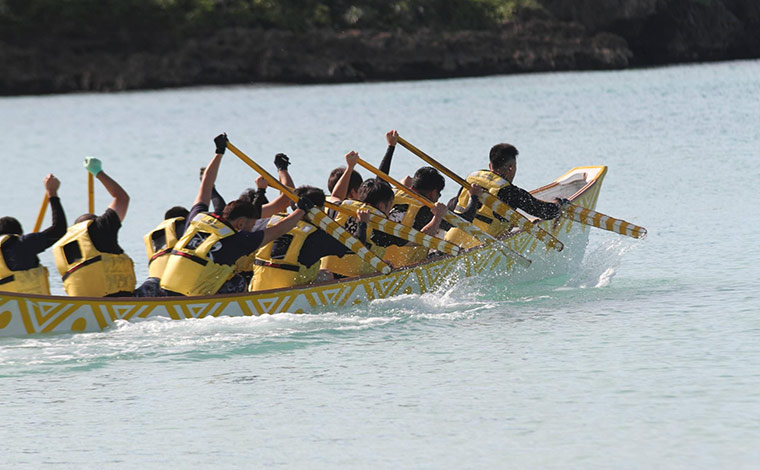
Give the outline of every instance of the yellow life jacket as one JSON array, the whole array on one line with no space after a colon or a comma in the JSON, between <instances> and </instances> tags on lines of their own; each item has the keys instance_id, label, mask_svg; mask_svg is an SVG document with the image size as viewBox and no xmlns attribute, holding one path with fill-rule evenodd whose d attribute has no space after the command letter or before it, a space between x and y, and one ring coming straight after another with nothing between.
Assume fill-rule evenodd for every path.
<instances>
[{"instance_id":1,"label":"yellow life jacket","mask_svg":"<svg viewBox=\"0 0 760 470\"><path fill-rule=\"evenodd\" d=\"M310 235L316 232L317 228L311 224L300 220L296 226L286 234L258 249L255 255L253 270L254 274L249 286L249 291L257 291L308 284L314 281L319 273L320 263L316 262L311 266L306 266L298 262L298 258L306 240ZM270 227L286 216L284 215L274 215L266 226ZM274 255L272 250L277 245Z\"/></svg>"},{"instance_id":2,"label":"yellow life jacket","mask_svg":"<svg viewBox=\"0 0 760 470\"><path fill-rule=\"evenodd\" d=\"M508 231L512 226L508 220L497 218L490 207L484 204L477 211L473 220L473 224L485 232L496 237ZM490 170L482 170L471 173L466 179L469 184L477 184L486 189L489 193L498 198L498 193L503 188L511 185L508 181ZM453 228L447 232L445 240L459 245L466 248L482 244L480 241L457 228ZM459 213L463 213L470 201L470 195L468 191L462 190L459 195L455 212Z\"/></svg>"},{"instance_id":3,"label":"yellow life jacket","mask_svg":"<svg viewBox=\"0 0 760 470\"><path fill-rule=\"evenodd\" d=\"M395 267L400 267L414 264L423 260L427 257L429 250L427 247L410 243L408 246L399 246L393 245L386 247L385 253L383 259ZM398 190L394 190L394 206L404 205L408 206L403 218L400 223L406 226L412 227L419 211L423 206L417 200Z\"/></svg>"},{"instance_id":4,"label":"yellow life jacket","mask_svg":"<svg viewBox=\"0 0 760 470\"><path fill-rule=\"evenodd\" d=\"M222 285L234 275L234 267L215 263L208 254L212 248L223 239L233 235L238 232L220 218L208 213L201 213L195 217L187 228L183 236L177 243L169 256L160 284L161 288L187 296L210 295L214 294L220 289Z\"/></svg>"},{"instance_id":5,"label":"yellow life jacket","mask_svg":"<svg viewBox=\"0 0 760 470\"><path fill-rule=\"evenodd\" d=\"M255 252L248 255L242 256L237 260L233 270L237 273L250 272L254 271L254 264L256 256L256 252Z\"/></svg>"},{"instance_id":6,"label":"yellow life jacket","mask_svg":"<svg viewBox=\"0 0 760 470\"><path fill-rule=\"evenodd\" d=\"M136 281L132 259L124 253L120 254L104 253L95 248L88 234L88 228L93 220L89 220L69 227L65 235L53 245L53 253L57 268L62 277L65 290L69 296L84 297L101 297L120 292L132 292L135 288Z\"/></svg>"},{"instance_id":7,"label":"yellow life jacket","mask_svg":"<svg viewBox=\"0 0 760 470\"><path fill-rule=\"evenodd\" d=\"M165 269L171 250L176 244L178 240L176 229L176 222L185 220L184 216L164 220L153 230L144 236L144 239L149 266L149 277L161 278Z\"/></svg>"},{"instance_id":8,"label":"yellow life jacket","mask_svg":"<svg viewBox=\"0 0 760 470\"><path fill-rule=\"evenodd\" d=\"M377 272L371 265L365 262L357 254L347 254L342 257L334 256L322 257L321 268L336 274L348 277ZM359 201L351 200L344 200L340 205L355 212L359 209L367 210L371 213L386 218L385 214L379 210L369 205ZM380 258L383 258L386 248L372 244L371 237L372 229L368 224L366 236L367 247ZM334 220L350 232L352 223L359 223L355 217L350 217L342 213L338 213Z\"/></svg>"},{"instance_id":9,"label":"yellow life jacket","mask_svg":"<svg viewBox=\"0 0 760 470\"><path fill-rule=\"evenodd\" d=\"M1 250L2 245L8 240L17 235L9 235L0 235L0 291L19 293L37 294L50 295L48 272L47 268L41 265L30 269L15 271L10 270L7 265Z\"/></svg>"}]
</instances>

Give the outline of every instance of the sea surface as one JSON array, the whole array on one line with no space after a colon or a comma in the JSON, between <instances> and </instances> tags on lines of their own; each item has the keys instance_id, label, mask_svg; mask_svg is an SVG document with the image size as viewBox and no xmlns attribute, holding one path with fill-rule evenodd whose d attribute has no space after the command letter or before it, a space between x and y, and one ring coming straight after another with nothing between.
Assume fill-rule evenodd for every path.
<instances>
[{"instance_id":1,"label":"sea surface","mask_svg":"<svg viewBox=\"0 0 760 470\"><path fill-rule=\"evenodd\" d=\"M148 274L142 236L160 222L167 207L192 204L198 185L198 170L213 156L213 137L225 130L232 143L272 171L275 152L289 154L295 183L325 186L328 174L352 148L377 165L386 149L384 133L392 129L461 175L485 166L490 146L506 140L520 149L517 185L530 189L546 184L575 166L604 164L610 167L596 209L646 227L650 236L638 241L594 230L581 269L569 276L516 286L500 275L470 279L445 292L399 297L354 307L301 314L177 321L157 319L121 324L101 333L0 338L0 468L144 468L663 469L760 469L760 154L760 61L746 61L623 71L535 74L450 80L314 86L234 86L123 93L0 98L0 215L14 215L30 231L43 197L43 177L50 171L62 180L60 195L70 223L87 208L85 155L101 157L104 170L127 189L132 200L120 234L121 244L135 261L138 281ZM217 187L228 200L254 184L252 171L228 152L222 164ZM399 146L390 173L400 179L423 163ZM96 189L97 213L106 209L110 198L100 185ZM54 293L63 293L59 278L50 276ZM46 252L41 261L55 272L52 256ZM455 194L455 183L447 182L444 199Z\"/></svg>"}]
</instances>

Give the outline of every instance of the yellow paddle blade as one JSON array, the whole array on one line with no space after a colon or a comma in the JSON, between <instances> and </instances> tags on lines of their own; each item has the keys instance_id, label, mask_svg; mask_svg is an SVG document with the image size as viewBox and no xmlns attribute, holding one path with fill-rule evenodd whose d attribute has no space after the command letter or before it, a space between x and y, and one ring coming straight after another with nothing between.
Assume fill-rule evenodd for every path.
<instances>
[{"instance_id":1,"label":"yellow paddle blade","mask_svg":"<svg viewBox=\"0 0 760 470\"><path fill-rule=\"evenodd\" d=\"M482 203L489 206L493 212L508 220L514 225L531 234L536 238L544 243L547 247L560 251L564 248L563 243L549 233L520 214L511 208L506 204L491 194L485 192L479 197Z\"/></svg>"},{"instance_id":2,"label":"yellow paddle blade","mask_svg":"<svg viewBox=\"0 0 760 470\"><path fill-rule=\"evenodd\" d=\"M349 249L378 271L387 274L391 272L391 268L377 256L366 248L363 243L348 232L336 222L316 207L309 210L309 216L313 223L338 240L342 243Z\"/></svg>"},{"instance_id":3,"label":"yellow paddle blade","mask_svg":"<svg viewBox=\"0 0 760 470\"><path fill-rule=\"evenodd\" d=\"M470 235L483 243L493 243L496 248L507 257L512 259L525 268L529 267L532 261L508 247L501 241L464 219L454 213L449 212L444 218L448 223Z\"/></svg>"},{"instance_id":4,"label":"yellow paddle blade","mask_svg":"<svg viewBox=\"0 0 760 470\"><path fill-rule=\"evenodd\" d=\"M571 204L567 204L563 209L565 214L574 221L634 238L645 238L647 234L647 230L643 227L627 222L621 219L617 219L595 211Z\"/></svg>"},{"instance_id":5,"label":"yellow paddle blade","mask_svg":"<svg viewBox=\"0 0 760 470\"><path fill-rule=\"evenodd\" d=\"M373 228L383 232L422 246L456 256L459 252L459 247L456 245L436 237L432 237L415 229L374 214L370 213L368 224ZM326 202L325 206L334 210L342 213L351 217L356 217L356 213L352 210L336 204Z\"/></svg>"}]
</instances>

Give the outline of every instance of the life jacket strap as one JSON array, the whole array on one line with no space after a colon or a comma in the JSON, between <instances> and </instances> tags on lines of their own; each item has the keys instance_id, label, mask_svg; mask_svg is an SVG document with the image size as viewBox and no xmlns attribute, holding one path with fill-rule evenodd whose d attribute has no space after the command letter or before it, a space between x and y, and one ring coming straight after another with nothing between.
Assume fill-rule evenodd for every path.
<instances>
[{"instance_id":1,"label":"life jacket strap","mask_svg":"<svg viewBox=\"0 0 760 470\"><path fill-rule=\"evenodd\" d=\"M288 264L282 264L274 263L262 260L258 259L254 259L254 264L260 266L271 267L291 271L297 272L300 270L299 266Z\"/></svg>"},{"instance_id":2,"label":"life jacket strap","mask_svg":"<svg viewBox=\"0 0 760 470\"><path fill-rule=\"evenodd\" d=\"M180 251L179 251L172 249L170 254L181 256L190 259L190 260L202 265L202 266L206 266L208 264L208 260L202 258L191 254Z\"/></svg>"},{"instance_id":3,"label":"life jacket strap","mask_svg":"<svg viewBox=\"0 0 760 470\"><path fill-rule=\"evenodd\" d=\"M149 264L159 257L166 255L172 252L172 250L168 248L159 251L154 254L149 260Z\"/></svg>"},{"instance_id":4,"label":"life jacket strap","mask_svg":"<svg viewBox=\"0 0 760 470\"><path fill-rule=\"evenodd\" d=\"M0 279L0 285L6 284L14 281L15 277L15 275L11 275L4 278Z\"/></svg>"},{"instance_id":5,"label":"life jacket strap","mask_svg":"<svg viewBox=\"0 0 760 470\"><path fill-rule=\"evenodd\" d=\"M71 274L79 269L94 263L102 260L102 256L98 255L79 264L75 266L70 269L61 277L64 282Z\"/></svg>"}]
</instances>

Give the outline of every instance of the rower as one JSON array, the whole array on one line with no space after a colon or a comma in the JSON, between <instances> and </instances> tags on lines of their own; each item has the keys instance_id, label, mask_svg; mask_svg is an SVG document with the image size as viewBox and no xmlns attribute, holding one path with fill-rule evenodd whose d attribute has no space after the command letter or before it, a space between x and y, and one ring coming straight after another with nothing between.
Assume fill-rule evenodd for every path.
<instances>
[{"instance_id":1,"label":"rower","mask_svg":"<svg viewBox=\"0 0 760 470\"><path fill-rule=\"evenodd\" d=\"M283 192L271 202L267 201L266 190L268 184L265 178L258 176L255 181L257 189L248 188L239 196L238 200L249 202L256 208L255 215L257 219L252 231L264 230L268 226L269 218L278 213L285 212L290 205L290 200ZM250 285L253 275L253 264L256 252L254 251L248 255L239 257L235 265L235 272L243 277L245 285ZM289 157L282 152L275 155L274 164L277 169L280 183L289 187L293 187L294 183L288 169L290 162Z\"/></svg>"},{"instance_id":2,"label":"rower","mask_svg":"<svg viewBox=\"0 0 760 470\"><path fill-rule=\"evenodd\" d=\"M186 221L189 211L183 206L174 206L165 212L163 222L150 232L144 236L149 268L149 277L135 291L134 296L139 297L156 297L165 295L160 288L160 280L165 269L169 254L184 233Z\"/></svg>"},{"instance_id":3,"label":"rower","mask_svg":"<svg viewBox=\"0 0 760 470\"><path fill-rule=\"evenodd\" d=\"M37 255L51 246L66 233L66 218L57 193L61 181L49 173L44 180L45 189L48 196L52 214L52 225L43 231L29 234L23 234L21 225L17 219L8 216L0 218L0 291L50 295L48 272L47 268L41 265Z\"/></svg>"},{"instance_id":4,"label":"rower","mask_svg":"<svg viewBox=\"0 0 760 470\"><path fill-rule=\"evenodd\" d=\"M445 181L442 175L435 169L431 167L423 167L418 170L412 179L410 189L431 201L436 203L432 210L401 190L394 190L394 202L388 217L391 220L413 228L431 236L443 237L451 225L443 220L448 211L446 205L438 202L445 185ZM429 249L423 246L412 244L404 246L391 245L386 248L384 259L396 267L410 265L424 260L427 256Z\"/></svg>"},{"instance_id":5,"label":"rower","mask_svg":"<svg viewBox=\"0 0 760 470\"><path fill-rule=\"evenodd\" d=\"M320 267L320 259L331 255L339 257L351 253L345 245L312 223L300 220L296 226L284 235L257 250L254 262L254 274L250 286L250 291L257 291L303 285L314 282L317 278ZM306 198L316 207L323 208L326 197L321 189L310 186L301 186L293 192L301 199ZM274 224L286 215L280 214L269 218L269 226Z\"/></svg>"},{"instance_id":6,"label":"rower","mask_svg":"<svg viewBox=\"0 0 760 470\"><path fill-rule=\"evenodd\" d=\"M136 283L133 262L120 246L118 242L118 233L126 215L129 204L129 196L121 186L103 171L101 161L93 157L86 157L84 166L95 178L99 180L113 198L105 212L99 216L89 213L80 216L61 239L52 248L58 271L62 276L64 287L68 295L80 297L132 296Z\"/></svg>"},{"instance_id":7,"label":"rower","mask_svg":"<svg viewBox=\"0 0 760 470\"><path fill-rule=\"evenodd\" d=\"M359 156L358 153L352 150L345 155L346 167L339 167L331 171L328 180L328 189L331 193L327 200L331 202L339 203L346 199L356 199L358 196L358 190L364 180L359 173L353 170L358 161Z\"/></svg>"},{"instance_id":8,"label":"rower","mask_svg":"<svg viewBox=\"0 0 760 470\"><path fill-rule=\"evenodd\" d=\"M292 229L310 207L307 199L291 214L264 230L251 231L257 219L256 209L250 202L239 200L228 203L221 216L208 212L212 191L227 143L227 134L221 134L214 139L216 151L203 176L195 202L190 212L184 234L170 254L160 285L170 295L196 296L246 291L247 286L243 277L235 272L234 267L238 259L251 253Z\"/></svg>"},{"instance_id":9,"label":"rower","mask_svg":"<svg viewBox=\"0 0 760 470\"><path fill-rule=\"evenodd\" d=\"M356 217L350 217L345 214L328 211L328 215L332 217L348 231L366 244L371 251L381 258L385 255L385 248L391 245L405 246L408 241L387 233L368 228L367 221L370 213L381 217L386 218L393 204L394 194L389 184L381 179L373 178L364 181L358 190L358 200L347 199L340 205L356 212ZM329 256L322 259L322 269L330 272L339 277L347 277L376 272L374 268L356 255L347 255L341 258Z\"/></svg>"},{"instance_id":10,"label":"rower","mask_svg":"<svg viewBox=\"0 0 760 470\"><path fill-rule=\"evenodd\" d=\"M553 202L542 201L534 197L527 191L512 184L517 170L516 156L520 153L513 145L506 143L501 143L492 147L489 154L489 169L473 172L465 180L472 185L478 185L514 209L520 209L535 217L543 219L552 219L558 217L561 213L561 206L567 200L557 199ZM460 189L458 196L450 200L448 204L449 208L487 233L493 236L498 236L510 230L512 226L508 220L496 214L486 205L481 205L477 200L475 205L470 205L471 196L469 192ZM481 243L456 227L447 232L445 239L461 246L468 247Z\"/></svg>"}]
</instances>

